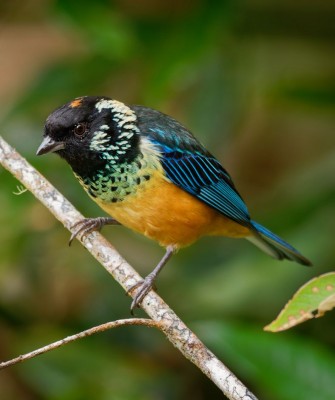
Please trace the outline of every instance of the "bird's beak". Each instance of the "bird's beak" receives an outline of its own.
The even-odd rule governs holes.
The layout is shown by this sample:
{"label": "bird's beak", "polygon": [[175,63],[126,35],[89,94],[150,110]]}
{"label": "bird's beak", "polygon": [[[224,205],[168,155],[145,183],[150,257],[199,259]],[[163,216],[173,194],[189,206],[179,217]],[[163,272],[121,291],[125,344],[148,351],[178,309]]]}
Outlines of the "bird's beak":
{"label": "bird's beak", "polygon": [[53,140],[50,136],[45,136],[43,139],[43,140],[37,151],[36,155],[41,155],[52,152],[56,152],[57,151],[65,148],[65,143],[63,142],[57,142]]}

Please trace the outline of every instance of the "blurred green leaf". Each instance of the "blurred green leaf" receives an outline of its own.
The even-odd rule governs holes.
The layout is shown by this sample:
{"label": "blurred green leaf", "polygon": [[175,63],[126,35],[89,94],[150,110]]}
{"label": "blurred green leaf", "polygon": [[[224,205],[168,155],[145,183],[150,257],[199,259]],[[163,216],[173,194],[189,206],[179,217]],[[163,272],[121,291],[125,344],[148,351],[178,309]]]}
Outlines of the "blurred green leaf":
{"label": "blurred green leaf", "polygon": [[[325,312],[330,310],[335,307],[335,272],[331,272],[315,278],[314,278],[308,282],[299,289],[274,321],[265,327],[264,330],[273,332],[277,332],[291,328],[309,319],[322,316]],[[315,311],[319,312],[315,315]]]}
{"label": "blurred green leaf", "polygon": [[135,35],[132,31],[132,26],[124,16],[111,6],[109,1],[100,0],[96,1],[80,1],[80,2],[61,0],[55,2],[55,10],[60,13],[66,21],[70,21],[75,27],[79,34],[83,35],[83,40],[90,51],[107,59],[114,60],[127,58],[134,55],[137,50]]}
{"label": "blurred green leaf", "polygon": [[332,84],[332,77],[330,77],[329,82],[317,84],[312,82],[307,82],[304,84],[299,84],[299,82],[294,82],[294,84],[288,85],[283,84],[280,90],[280,94],[287,99],[292,101],[299,102],[303,104],[312,105],[318,107],[333,107],[335,103],[335,88]]}

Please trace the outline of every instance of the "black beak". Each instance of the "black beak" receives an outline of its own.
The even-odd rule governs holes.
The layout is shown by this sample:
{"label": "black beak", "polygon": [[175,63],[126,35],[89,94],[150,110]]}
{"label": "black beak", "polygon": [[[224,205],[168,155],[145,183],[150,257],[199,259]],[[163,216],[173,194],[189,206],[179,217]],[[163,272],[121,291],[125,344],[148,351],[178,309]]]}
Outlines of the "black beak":
{"label": "black beak", "polygon": [[43,140],[37,151],[36,155],[41,155],[52,152],[56,152],[57,151],[65,148],[65,143],[63,142],[56,142],[51,138],[49,136],[45,136],[43,139]]}

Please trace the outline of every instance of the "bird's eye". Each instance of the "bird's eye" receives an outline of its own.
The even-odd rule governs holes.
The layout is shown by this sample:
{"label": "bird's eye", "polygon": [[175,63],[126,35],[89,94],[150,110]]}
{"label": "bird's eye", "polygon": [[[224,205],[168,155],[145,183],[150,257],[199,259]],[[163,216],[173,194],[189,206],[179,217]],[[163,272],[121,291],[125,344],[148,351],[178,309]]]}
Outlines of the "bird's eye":
{"label": "bird's eye", "polygon": [[82,138],[87,132],[87,123],[79,123],[73,128],[73,132],[77,137]]}

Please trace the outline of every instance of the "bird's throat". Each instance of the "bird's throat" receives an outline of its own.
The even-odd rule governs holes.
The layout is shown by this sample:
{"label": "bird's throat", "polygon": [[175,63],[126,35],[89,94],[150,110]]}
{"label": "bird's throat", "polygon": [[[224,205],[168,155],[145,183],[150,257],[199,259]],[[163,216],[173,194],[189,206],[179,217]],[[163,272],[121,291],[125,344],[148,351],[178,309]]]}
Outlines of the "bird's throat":
{"label": "bird's throat", "polygon": [[92,198],[100,203],[116,203],[124,201],[128,196],[135,195],[139,189],[146,185],[150,180],[152,176],[157,170],[161,168],[160,164],[140,153],[133,161],[111,166],[107,164],[93,175],[89,176],[81,176],[76,173],[75,174],[79,181],[86,191]]}

